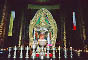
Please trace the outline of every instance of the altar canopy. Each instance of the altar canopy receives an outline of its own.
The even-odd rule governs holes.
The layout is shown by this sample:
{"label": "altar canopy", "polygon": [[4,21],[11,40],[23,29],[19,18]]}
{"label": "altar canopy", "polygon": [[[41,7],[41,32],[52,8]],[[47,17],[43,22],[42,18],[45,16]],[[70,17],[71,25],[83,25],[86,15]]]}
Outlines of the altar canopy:
{"label": "altar canopy", "polygon": [[46,9],[44,8],[40,8],[42,9],[38,10],[32,20],[30,20],[29,31],[29,36],[30,40],[29,41],[29,45],[33,43],[33,41],[38,41],[40,34],[44,34],[44,39],[47,40],[47,41],[50,46],[51,43],[54,47],[55,46],[57,35],[57,25],[54,19],[53,18],[52,14]]}

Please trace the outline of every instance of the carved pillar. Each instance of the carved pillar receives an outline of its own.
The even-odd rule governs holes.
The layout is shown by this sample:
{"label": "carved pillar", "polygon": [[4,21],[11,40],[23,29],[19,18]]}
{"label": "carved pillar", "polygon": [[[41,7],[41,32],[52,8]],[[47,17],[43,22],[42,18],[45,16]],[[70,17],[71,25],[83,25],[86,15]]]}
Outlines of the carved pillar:
{"label": "carved pillar", "polygon": [[4,4],[4,6],[2,12],[2,17],[0,25],[0,42],[3,47],[4,44],[5,37],[6,31],[6,23],[7,11],[7,0],[6,0]]}

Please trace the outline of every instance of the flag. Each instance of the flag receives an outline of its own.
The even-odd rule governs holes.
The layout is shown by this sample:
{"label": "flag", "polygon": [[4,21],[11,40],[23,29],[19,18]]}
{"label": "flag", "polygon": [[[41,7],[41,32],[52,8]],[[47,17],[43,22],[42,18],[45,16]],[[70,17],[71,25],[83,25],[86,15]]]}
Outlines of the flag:
{"label": "flag", "polygon": [[75,12],[73,12],[73,30],[76,30],[76,21]]}
{"label": "flag", "polygon": [[13,22],[15,18],[15,11],[11,11],[11,14],[9,27],[8,36],[12,36],[12,32],[13,26]]}

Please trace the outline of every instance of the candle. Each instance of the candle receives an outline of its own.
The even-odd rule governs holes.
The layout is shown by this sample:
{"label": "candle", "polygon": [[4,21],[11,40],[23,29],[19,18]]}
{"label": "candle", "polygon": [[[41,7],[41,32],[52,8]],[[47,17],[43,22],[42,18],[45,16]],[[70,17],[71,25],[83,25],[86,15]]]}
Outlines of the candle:
{"label": "candle", "polygon": [[34,30],[34,41],[35,39],[35,28]]}
{"label": "candle", "polygon": [[60,45],[58,51],[59,49],[59,58],[61,58],[60,55]]}

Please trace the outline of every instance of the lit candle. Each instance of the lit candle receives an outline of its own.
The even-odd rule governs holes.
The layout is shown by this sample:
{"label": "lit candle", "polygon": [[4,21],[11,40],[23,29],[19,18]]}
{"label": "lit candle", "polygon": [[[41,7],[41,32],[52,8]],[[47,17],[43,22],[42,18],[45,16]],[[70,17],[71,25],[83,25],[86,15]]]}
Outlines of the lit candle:
{"label": "lit candle", "polygon": [[34,41],[35,39],[35,28],[34,30]]}
{"label": "lit candle", "polygon": [[28,45],[27,47],[27,54],[28,52]]}
{"label": "lit candle", "polygon": [[60,45],[58,51],[59,49],[59,58],[61,58],[60,55]]}
{"label": "lit candle", "polygon": [[64,57],[67,58],[67,51],[65,46],[64,49],[64,55],[65,53]]}
{"label": "lit candle", "polygon": [[49,45],[50,45],[50,41],[49,32],[48,34],[48,38],[47,36],[48,44]]}
{"label": "lit candle", "polygon": [[60,47],[59,45],[59,49],[60,51]]}
{"label": "lit candle", "polygon": [[70,47],[71,52],[72,51],[72,47]]}
{"label": "lit candle", "polygon": [[29,58],[28,52],[28,48],[29,48],[27,45],[26,50],[27,50],[26,53],[26,57],[24,58]]}
{"label": "lit candle", "polygon": [[71,53],[70,55],[72,59],[73,56],[72,51],[72,47],[70,47],[70,52],[71,50],[70,54]]}

